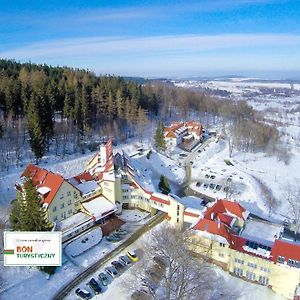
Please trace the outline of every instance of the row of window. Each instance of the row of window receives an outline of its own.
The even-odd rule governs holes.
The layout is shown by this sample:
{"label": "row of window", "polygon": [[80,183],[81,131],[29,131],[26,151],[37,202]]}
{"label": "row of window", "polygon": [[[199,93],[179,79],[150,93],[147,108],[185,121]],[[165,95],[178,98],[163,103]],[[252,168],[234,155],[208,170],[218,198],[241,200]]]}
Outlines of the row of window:
{"label": "row of window", "polygon": [[[65,207],[65,203],[63,201],[60,206],[61,210],[62,209]],[[52,210],[52,212],[56,212],[57,211],[57,207],[55,205]],[[68,206],[72,205],[72,200],[70,200],[72,199],[68,200],[67,205],[68,203]]]}
{"label": "row of window", "polygon": [[253,249],[256,250],[259,248],[260,248],[267,251],[271,251],[271,247],[266,246],[255,242],[250,241],[246,241],[246,246],[248,246],[248,247]]}
{"label": "row of window", "polygon": [[[300,268],[300,261],[294,260],[292,259],[288,259],[287,264],[292,267]],[[283,264],[284,262],[285,264],[285,257],[281,256],[278,256],[277,262],[278,260],[278,262]]]}
{"label": "row of window", "polygon": [[[68,191],[67,193],[67,197],[70,197],[71,195],[71,191]],[[64,199],[64,195],[63,192],[60,196],[60,199]],[[74,193],[74,197],[77,198],[77,192],[76,191],[72,192]]]}
{"label": "row of window", "polygon": [[[256,281],[256,275],[255,273],[250,271],[246,271],[245,277],[249,280],[252,281]],[[269,278],[264,276],[260,276],[262,275],[258,276],[258,282],[263,285],[269,285]],[[240,277],[243,277],[244,275],[244,273],[242,269],[235,267],[234,270],[234,274]]]}
{"label": "row of window", "polygon": [[[64,219],[66,218],[66,212],[64,211],[65,212],[61,212],[61,218]],[[55,223],[58,219],[58,217],[56,214],[53,218],[53,220]],[[67,215],[71,215],[73,211],[71,210],[73,209],[69,209],[67,213],[69,214]]]}

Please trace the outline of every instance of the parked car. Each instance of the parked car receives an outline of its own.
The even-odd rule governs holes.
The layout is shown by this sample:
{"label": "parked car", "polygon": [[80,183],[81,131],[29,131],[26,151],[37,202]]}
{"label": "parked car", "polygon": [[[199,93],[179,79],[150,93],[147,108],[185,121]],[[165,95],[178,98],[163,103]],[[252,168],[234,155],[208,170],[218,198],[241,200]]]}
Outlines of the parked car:
{"label": "parked car", "polygon": [[197,182],[196,185],[198,188],[201,184],[201,182]]}
{"label": "parked car", "polygon": [[100,281],[103,286],[107,286],[108,285],[110,281],[109,280],[108,275],[103,272],[101,272],[98,276],[98,277]]}
{"label": "parked car", "polygon": [[103,290],[96,280],[93,277],[88,283],[89,287],[96,293],[94,294],[98,294],[103,292]]}
{"label": "parked car", "polygon": [[113,261],[112,260],[111,265],[115,267],[118,272],[123,270],[124,269],[124,265],[122,264],[118,261]]}
{"label": "parked car", "polygon": [[122,255],[124,256],[120,256],[119,260],[122,264],[126,266],[131,264],[132,262],[128,256]]}
{"label": "parked car", "polygon": [[121,236],[114,234],[109,234],[111,235],[106,236],[106,240],[110,242],[117,242],[121,240],[122,238]]}
{"label": "parked car", "polygon": [[218,191],[220,191],[222,187],[221,185],[216,185],[216,188],[214,188]]}
{"label": "parked car", "polygon": [[128,251],[127,254],[128,257],[134,262],[138,261],[138,258],[135,252],[136,251]]}
{"label": "parked car", "polygon": [[210,177],[209,174],[206,174],[205,177],[206,178],[208,179]]}
{"label": "parked car", "polygon": [[198,153],[201,153],[201,150],[199,148]]}
{"label": "parked car", "polygon": [[208,188],[208,184],[206,183],[203,184],[203,189],[207,189]]}
{"label": "parked car", "polygon": [[215,175],[211,175],[210,177],[211,179],[215,179],[217,177]]}
{"label": "parked car", "polygon": [[210,183],[209,186],[210,189],[214,189],[216,185],[212,183]]}
{"label": "parked car", "polygon": [[128,232],[125,230],[121,228],[117,229],[115,231],[116,234],[121,235],[126,235]]}
{"label": "parked car", "polygon": [[110,266],[106,268],[105,269],[105,270],[108,274],[109,275],[113,278],[117,277],[119,274],[115,267],[111,266]]}
{"label": "parked car", "polygon": [[84,299],[91,299],[92,297],[91,293],[83,289],[77,288],[75,291],[75,293],[79,298]]}

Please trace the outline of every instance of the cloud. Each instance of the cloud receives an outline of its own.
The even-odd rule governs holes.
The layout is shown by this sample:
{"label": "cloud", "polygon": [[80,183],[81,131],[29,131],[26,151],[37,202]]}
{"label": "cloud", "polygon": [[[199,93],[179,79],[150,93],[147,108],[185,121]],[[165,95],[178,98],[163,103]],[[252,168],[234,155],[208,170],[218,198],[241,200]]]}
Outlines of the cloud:
{"label": "cloud", "polygon": [[300,35],[286,34],[230,34],[208,35],[195,35],[178,35],[143,37],[136,38],[110,37],[96,37],[56,40],[36,43],[23,47],[0,52],[0,57],[13,58],[23,60],[32,60],[36,58],[51,59],[58,57],[72,57],[76,58],[80,57],[108,55],[140,55],[144,56],[151,55],[165,55],[194,53],[212,50],[253,48],[253,49],[265,47],[293,46],[300,45]]}

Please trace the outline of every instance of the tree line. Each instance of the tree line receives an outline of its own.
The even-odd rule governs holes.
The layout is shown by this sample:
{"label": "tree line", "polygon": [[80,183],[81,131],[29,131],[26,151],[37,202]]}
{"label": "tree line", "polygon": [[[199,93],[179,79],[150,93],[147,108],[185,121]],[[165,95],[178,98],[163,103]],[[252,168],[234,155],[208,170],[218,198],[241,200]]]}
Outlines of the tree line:
{"label": "tree line", "polygon": [[147,114],[155,116],[158,112],[158,102],[155,94],[147,94],[143,92],[141,86],[131,81],[126,81],[120,77],[112,76],[98,76],[87,70],[82,70],[63,67],[53,67],[45,65],[39,65],[28,63],[23,64],[10,60],[0,60],[0,136],[15,135],[14,141],[17,137],[18,144],[22,144],[21,134],[23,133],[23,142],[29,137],[29,142],[37,161],[42,157],[56,136],[62,141],[70,132],[78,147],[83,139],[93,133],[96,124],[103,126],[116,121],[117,126],[123,128],[127,125],[134,127],[137,121],[141,122],[147,118]]}
{"label": "tree line", "polygon": [[228,127],[233,141],[232,145],[237,149],[244,151],[276,151],[275,146],[279,144],[279,134],[275,127],[264,122],[263,115],[255,110],[244,101],[221,100],[195,91],[179,88],[157,81],[145,81],[138,83],[115,76],[97,76],[88,70],[16,62],[11,60],[0,60],[0,157],[2,170],[10,166],[35,157],[37,162],[48,152],[63,156],[68,153],[83,152],[86,146],[95,151],[97,142],[93,147],[92,142],[98,136],[113,136],[121,141],[125,142],[128,137],[142,137],[149,121],[157,122],[159,120],[166,124],[177,119],[197,119],[207,128],[212,125],[222,122]]}

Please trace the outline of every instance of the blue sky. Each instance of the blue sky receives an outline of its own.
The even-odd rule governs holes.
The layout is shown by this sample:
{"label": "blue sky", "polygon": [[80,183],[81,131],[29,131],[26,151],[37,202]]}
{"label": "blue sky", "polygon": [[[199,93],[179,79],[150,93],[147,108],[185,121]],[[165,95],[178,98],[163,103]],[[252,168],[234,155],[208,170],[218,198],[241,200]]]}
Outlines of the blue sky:
{"label": "blue sky", "polygon": [[151,1],[104,1],[100,0],[44,1],[21,0],[7,1],[0,0],[0,57],[32,62],[88,68],[99,74],[111,74],[153,77],[180,77],[237,74],[255,76],[263,75],[270,77],[300,77],[300,1],[276,0],[245,0]]}

